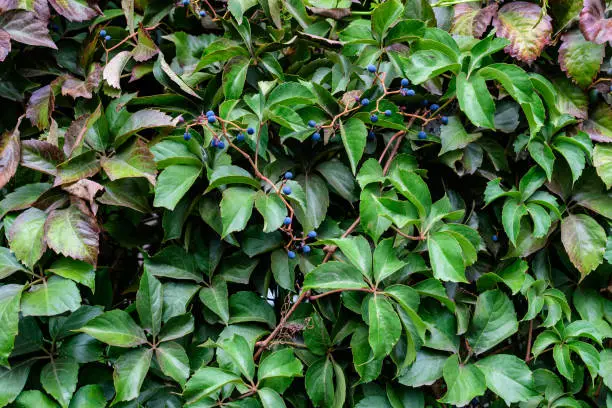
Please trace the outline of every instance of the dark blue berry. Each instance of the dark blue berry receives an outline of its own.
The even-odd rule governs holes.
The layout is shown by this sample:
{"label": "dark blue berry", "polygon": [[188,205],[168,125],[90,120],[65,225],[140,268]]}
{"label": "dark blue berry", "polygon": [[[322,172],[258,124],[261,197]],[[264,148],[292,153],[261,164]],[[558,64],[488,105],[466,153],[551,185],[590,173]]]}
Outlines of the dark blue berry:
{"label": "dark blue berry", "polygon": [[442,116],[441,121],[441,122],[443,125],[447,125],[449,121],[447,116]]}
{"label": "dark blue berry", "polygon": [[370,105],[368,104],[370,103],[369,99],[365,98],[361,100],[361,104],[364,106]]}
{"label": "dark blue berry", "polygon": [[217,139],[214,139],[214,137],[211,141],[211,146],[213,147],[217,147]]}
{"label": "dark blue berry", "polygon": [[371,73],[375,73],[376,71],[376,66],[372,64],[370,64],[367,66],[367,70]]}
{"label": "dark blue berry", "polygon": [[497,234],[494,234],[491,238],[493,242],[497,242],[499,239]]}
{"label": "dark blue berry", "polygon": [[216,117],[214,116],[209,116],[207,117],[208,123],[212,123],[211,124],[216,122]]}
{"label": "dark blue berry", "polygon": [[368,133],[367,139],[368,138],[370,140],[374,140],[376,137],[376,135],[374,131],[370,130]]}
{"label": "dark blue berry", "polygon": [[217,147],[220,149],[224,149],[225,145],[226,144],[222,141],[220,141],[217,143]]}
{"label": "dark blue berry", "polygon": [[288,186],[284,186],[282,190],[283,193],[287,195],[290,195],[292,191],[290,187]]}
{"label": "dark blue berry", "polygon": [[190,0],[182,0],[183,7],[184,6],[186,6],[190,4]]}
{"label": "dark blue berry", "polygon": [[106,30],[102,29],[103,30],[100,30],[99,34],[101,37],[105,37],[107,33]]}
{"label": "dark blue berry", "polygon": [[312,239],[317,237],[317,233],[315,231],[311,231],[309,232],[308,232],[307,236]]}
{"label": "dark blue berry", "polygon": [[317,121],[311,120],[308,121],[308,126],[312,128],[316,127],[317,123],[315,122]]}
{"label": "dark blue berry", "polygon": [[426,138],[427,136],[426,132],[422,130],[420,132],[419,130],[417,137],[422,140]]}
{"label": "dark blue berry", "polygon": [[240,142],[244,141],[245,137],[244,134],[240,133],[236,136],[236,140],[239,142]]}
{"label": "dark blue berry", "polygon": [[293,173],[289,171],[288,171],[284,174],[284,178],[289,180],[293,178]]}
{"label": "dark blue berry", "polygon": [[206,112],[206,116],[208,117],[213,116],[215,116],[215,112],[211,110],[210,110]]}
{"label": "dark blue berry", "polygon": [[200,12],[199,10],[199,14],[201,17],[205,17],[207,15],[206,11],[202,10]]}
{"label": "dark blue berry", "polygon": [[391,110],[387,110],[384,112],[385,116],[391,116],[392,114]]}
{"label": "dark blue berry", "polygon": [[191,136],[189,132],[185,132],[183,136],[184,140],[188,141],[189,140],[191,139]]}
{"label": "dark blue berry", "polygon": [[374,114],[372,116],[371,114],[370,120],[373,122],[377,122],[378,120],[378,116]]}
{"label": "dark blue berry", "polygon": [[401,80],[401,86],[405,87],[409,85],[409,80],[405,78]]}
{"label": "dark blue berry", "polygon": [[430,110],[433,111],[437,111],[439,109],[439,105],[437,104],[433,104],[430,106]]}
{"label": "dark blue berry", "polygon": [[312,135],[312,140],[316,142],[320,141],[321,137],[320,133],[316,132]]}
{"label": "dark blue berry", "polygon": [[429,103],[430,102],[426,99],[425,99],[421,101],[421,105],[423,106],[427,106]]}
{"label": "dark blue berry", "polygon": [[296,256],[295,252],[293,251],[288,251],[287,254],[289,259],[294,259]]}
{"label": "dark blue berry", "polygon": [[105,41],[109,41],[113,38],[109,35],[107,35],[104,37]]}
{"label": "dark blue berry", "polygon": [[309,245],[304,245],[302,248],[303,253],[307,253],[306,254],[311,252],[311,249]]}
{"label": "dark blue berry", "polygon": [[252,127],[248,127],[247,129],[247,133],[250,135],[252,135],[256,132],[255,131]]}
{"label": "dark blue berry", "polygon": [[290,217],[285,217],[284,221],[283,222],[284,225],[290,225],[292,220],[291,219]]}
{"label": "dark blue berry", "polygon": [[406,91],[406,95],[409,96],[414,96],[416,94],[414,90],[413,89],[409,89]]}

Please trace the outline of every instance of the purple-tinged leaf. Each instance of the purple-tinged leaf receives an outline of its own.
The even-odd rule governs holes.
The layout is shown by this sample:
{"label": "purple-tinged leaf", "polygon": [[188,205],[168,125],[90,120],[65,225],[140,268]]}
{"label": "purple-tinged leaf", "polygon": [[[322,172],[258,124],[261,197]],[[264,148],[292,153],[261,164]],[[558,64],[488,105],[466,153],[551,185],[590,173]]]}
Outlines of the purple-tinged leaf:
{"label": "purple-tinged leaf", "polygon": [[115,55],[106,65],[103,72],[103,78],[110,86],[120,90],[120,80],[122,72],[125,66],[131,57],[131,52],[126,51],[122,51]]}
{"label": "purple-tinged leaf", "polygon": [[92,91],[98,88],[102,75],[102,67],[96,62],[85,80],[81,80],[69,75],[66,78],[62,86],[61,91],[62,95],[69,95],[75,99],[81,97],[88,99],[92,99]]}
{"label": "purple-tinged leaf", "polygon": [[56,175],[56,166],[66,159],[62,151],[56,146],[48,142],[32,139],[28,140],[24,140],[21,145],[22,149],[21,165],[50,175]]}
{"label": "purple-tinged leaf", "polygon": [[11,49],[10,37],[9,33],[4,30],[0,29],[0,62],[4,61],[8,54],[10,53]]}
{"label": "purple-tinged leaf", "polygon": [[578,85],[584,88],[590,85],[598,73],[605,54],[605,46],[602,44],[596,44],[585,39],[579,30],[573,30],[562,35],[561,40],[562,44],[559,48],[559,62],[561,70]]}
{"label": "purple-tinged leaf", "polygon": [[47,47],[57,49],[57,47],[49,35],[49,31],[46,22],[38,19],[35,13],[22,10],[14,10],[0,15],[0,27],[9,34],[12,40],[30,45]]}
{"label": "purple-tinged leaf", "polygon": [[154,42],[151,38],[147,31],[141,26],[140,26],[138,30],[138,41],[136,47],[132,50],[132,55],[135,61],[142,62],[150,59],[157,54],[159,50]]}
{"label": "purple-tinged leaf", "polygon": [[552,30],[552,19],[547,15],[542,16],[542,11],[541,7],[535,4],[521,1],[508,3],[503,6],[493,20],[493,24],[497,30],[497,36],[508,39],[511,43],[505,48],[505,52],[518,59],[530,64],[539,57],[544,47],[549,43]]}
{"label": "purple-tinged leaf", "polygon": [[477,3],[461,3],[454,6],[454,15],[451,30],[450,30],[452,34],[471,36],[478,38],[482,36],[489,26],[499,7],[497,3],[494,3],[486,7],[481,9]]}
{"label": "purple-tinged leaf", "polygon": [[5,131],[0,137],[0,188],[4,187],[14,175],[18,166],[20,158],[20,142],[19,131],[18,129],[22,119],[20,117],[13,131]]}
{"label": "purple-tinged leaf", "polygon": [[69,20],[78,22],[91,19],[99,15],[103,15],[102,11],[95,5],[91,5],[85,0],[49,0],[49,2],[53,8],[57,11],[57,13],[65,17]]}
{"label": "purple-tinged leaf", "polygon": [[42,130],[49,127],[51,115],[54,109],[55,101],[55,96],[51,85],[46,85],[33,92],[27,104],[26,111],[26,116],[31,122],[35,126]]}
{"label": "purple-tinged leaf", "polygon": [[81,179],[88,178],[96,174],[100,169],[100,164],[94,151],[89,151],[80,155],[73,157],[57,166],[57,176],[54,183],[54,186],[71,183]]}
{"label": "purple-tinged leaf", "polygon": [[604,103],[600,103],[589,116],[589,119],[582,124],[584,130],[590,137],[594,141],[612,143],[612,107]]}
{"label": "purple-tinged leaf", "polygon": [[155,185],[156,173],[156,166],[153,155],[146,144],[141,139],[137,139],[129,146],[124,148],[117,154],[110,158],[102,158],[101,163],[102,167],[111,180],[115,180],[123,178],[140,177],[146,178],[151,184]]}
{"label": "purple-tinged leaf", "polygon": [[580,29],[587,40],[600,44],[612,41],[612,18],[606,19],[605,16],[605,6],[603,0],[584,0],[584,6],[580,14]]}

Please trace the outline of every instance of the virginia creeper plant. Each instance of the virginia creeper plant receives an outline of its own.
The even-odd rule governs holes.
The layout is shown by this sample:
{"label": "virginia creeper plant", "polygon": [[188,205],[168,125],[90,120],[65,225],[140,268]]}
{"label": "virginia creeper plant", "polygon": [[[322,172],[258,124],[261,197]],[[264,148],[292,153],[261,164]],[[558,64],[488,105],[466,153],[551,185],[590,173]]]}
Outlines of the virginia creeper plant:
{"label": "virginia creeper plant", "polygon": [[206,0],[0,0],[0,407],[36,408],[289,407],[425,408],[430,407],[612,408],[612,20],[609,0],[490,1]]}

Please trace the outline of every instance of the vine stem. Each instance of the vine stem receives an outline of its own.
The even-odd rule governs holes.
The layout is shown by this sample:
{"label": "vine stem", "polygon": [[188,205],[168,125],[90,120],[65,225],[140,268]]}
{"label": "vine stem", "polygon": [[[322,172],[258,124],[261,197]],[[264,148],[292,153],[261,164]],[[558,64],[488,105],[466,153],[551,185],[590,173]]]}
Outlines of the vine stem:
{"label": "vine stem", "polygon": [[525,357],[525,362],[528,362],[530,359],[531,350],[532,346],[533,326],[533,320],[530,320],[529,327],[528,337],[526,354]]}

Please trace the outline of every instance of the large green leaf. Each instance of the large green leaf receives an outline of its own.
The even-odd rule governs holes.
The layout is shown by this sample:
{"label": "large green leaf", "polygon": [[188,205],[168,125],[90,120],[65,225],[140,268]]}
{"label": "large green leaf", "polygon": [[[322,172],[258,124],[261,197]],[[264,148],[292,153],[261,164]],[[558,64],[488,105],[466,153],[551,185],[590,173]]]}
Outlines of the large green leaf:
{"label": "large green leaf", "polygon": [[535,385],[531,371],[525,362],[514,355],[501,354],[490,356],[476,362],[475,364],[483,373],[486,380],[487,387],[502,398],[508,405],[519,402],[525,402],[539,394],[535,390]]}
{"label": "large green leaf", "polygon": [[461,73],[457,76],[456,85],[457,98],[462,111],[464,112],[473,124],[477,126],[491,129],[495,128],[494,118],[495,110],[495,105],[493,99],[488,91],[485,80],[480,76],[476,75],[468,78],[465,73]]}
{"label": "large green leaf", "polygon": [[146,337],[144,332],[125,311],[117,309],[112,310],[94,318],[77,331],[83,332],[103,342],[113,346],[122,347],[134,347],[143,344],[147,342]]}
{"label": "large green leaf", "polygon": [[560,67],[575,83],[584,88],[589,86],[599,71],[605,52],[605,46],[602,44],[597,44],[587,41],[579,30],[573,30],[562,35],[561,39],[562,43],[559,49],[559,59]]}
{"label": "large green leaf", "polygon": [[[23,288],[21,285],[9,284],[0,287],[0,323],[4,329],[0,333],[0,365],[4,366],[8,366],[8,359],[13,349],[15,338],[18,332],[18,327],[21,295]],[[2,397],[0,394],[0,402],[2,402]],[[7,380],[12,377],[6,377]]]}
{"label": "large green leaf", "polygon": [[16,257],[31,269],[44,253],[46,249],[46,243],[44,239],[44,227],[47,216],[45,212],[35,208],[30,208],[19,215],[13,223],[9,231],[9,244]]}
{"label": "large green leaf", "polygon": [[315,268],[305,276],[303,289],[352,289],[367,288],[368,286],[364,281],[362,275],[358,269],[351,265],[344,263],[333,261],[321,265]]}
{"label": "large green leaf", "polygon": [[62,408],[68,407],[77,386],[79,366],[76,361],[68,358],[64,358],[51,361],[44,366],[41,371],[40,378],[41,383],[44,389],[59,402]]}
{"label": "large green leaf", "polygon": [[401,269],[406,265],[406,262],[401,261],[398,257],[396,251],[393,247],[393,238],[381,240],[375,249],[373,257],[374,264],[373,265],[373,275],[375,282],[379,283]]}
{"label": "large green leaf", "polygon": [[469,403],[472,399],[485,393],[486,389],[486,380],[484,375],[480,369],[473,364],[460,364],[457,355],[452,355],[447,360],[443,368],[443,374],[447,387],[447,393],[438,401],[459,406],[463,406]]}
{"label": "large green leaf", "polygon": [[101,165],[104,170],[111,180],[115,180],[124,178],[139,177],[144,177],[154,185],[156,176],[156,168],[153,155],[146,144],[140,139],[136,139],[129,146],[125,146],[115,155],[109,158],[102,158]]}
{"label": "large green leaf", "polygon": [[162,318],[162,306],[163,292],[161,282],[152,275],[145,271],[140,280],[140,285],[136,297],[136,306],[142,327],[150,330],[153,336],[157,336],[161,328]]}
{"label": "large green leaf", "polygon": [[186,384],[183,395],[187,404],[193,404],[205,398],[227,384],[232,383],[242,383],[241,378],[237,375],[222,369],[213,367],[203,367],[196,371],[189,381]]}
{"label": "large green leaf", "polygon": [[229,302],[230,324],[245,322],[257,322],[264,323],[271,327],[274,327],[276,323],[276,316],[272,307],[268,304],[266,300],[262,298],[253,292],[243,291],[234,294],[230,297]]}
{"label": "large green leaf", "polygon": [[230,317],[229,313],[228,290],[225,280],[217,276],[209,287],[203,287],[199,293],[199,297],[203,304],[216,314],[226,325],[228,322]]}
{"label": "large green leaf", "polygon": [[182,386],[184,386],[190,373],[189,358],[183,347],[179,344],[175,342],[164,342],[155,349],[155,355],[158,362],[163,373],[178,382]]}
{"label": "large green leaf", "polygon": [[23,315],[30,316],[51,316],[63,313],[69,311],[74,311],[80,307],[81,303],[81,295],[76,285],[73,281],[57,276],[53,276],[46,281],[40,284],[34,285],[28,291],[23,293],[21,301],[21,311]]}
{"label": "large green leaf", "polygon": [[444,232],[437,232],[430,235],[427,241],[430,257],[431,266],[435,277],[442,280],[456,282],[467,282],[465,275],[465,267],[461,247],[457,241],[451,234]]}
{"label": "large green leaf", "polygon": [[180,200],[191,187],[199,176],[201,171],[200,167],[192,165],[171,165],[162,171],[158,178],[155,190],[154,207],[163,207],[173,211]]}
{"label": "large green leaf", "polygon": [[398,341],[400,337],[402,328],[400,320],[389,301],[383,296],[375,295],[370,298],[368,305],[369,337],[369,343],[374,354],[374,358],[380,358],[389,354],[394,346]]}
{"label": "large green leaf", "polygon": [[153,352],[153,349],[142,349],[131,350],[120,356],[115,363],[115,371],[113,375],[113,381],[116,392],[114,400],[114,404],[121,401],[130,401],[138,397],[140,393],[140,389],[144,381],[150,366]]}
{"label": "large green leaf", "polygon": [[307,370],[305,378],[305,384],[308,395],[315,406],[328,406],[332,403],[334,396],[333,369],[333,362],[328,358],[321,358],[313,363]]}
{"label": "large green leaf", "polygon": [[363,154],[366,145],[366,141],[368,132],[364,124],[360,119],[352,118],[344,123],[340,120],[340,134],[352,168],[353,174],[356,174],[357,166]]}
{"label": "large green leaf", "polygon": [[605,232],[598,222],[589,216],[584,214],[578,214],[574,215],[570,215],[563,219],[561,225],[561,239],[564,247],[570,259],[574,265],[580,272],[583,278],[587,275],[603,262],[603,258],[607,241]]}
{"label": "large green leaf", "polygon": [[224,191],[220,206],[221,208],[221,215],[223,227],[222,238],[233,232],[243,230],[252,214],[252,210],[256,195],[256,191],[248,188],[240,187],[231,187]]}
{"label": "large green leaf", "polygon": [[168,246],[160,251],[152,257],[145,258],[144,267],[151,274],[158,277],[166,277],[175,279],[190,280],[201,282],[202,278],[201,274],[197,272],[195,260],[193,256],[185,251],[182,247],[174,246]]}
{"label": "large green leaf", "polygon": [[259,363],[258,376],[258,380],[285,377],[290,378],[302,376],[302,363],[294,355],[292,349],[284,349],[270,354]]}
{"label": "large green leaf", "polygon": [[518,324],[515,311],[512,302],[504,293],[499,290],[491,290],[483,293],[478,297],[471,325],[467,334],[467,339],[474,353],[480,354],[490,349],[515,333],[518,328]]}

